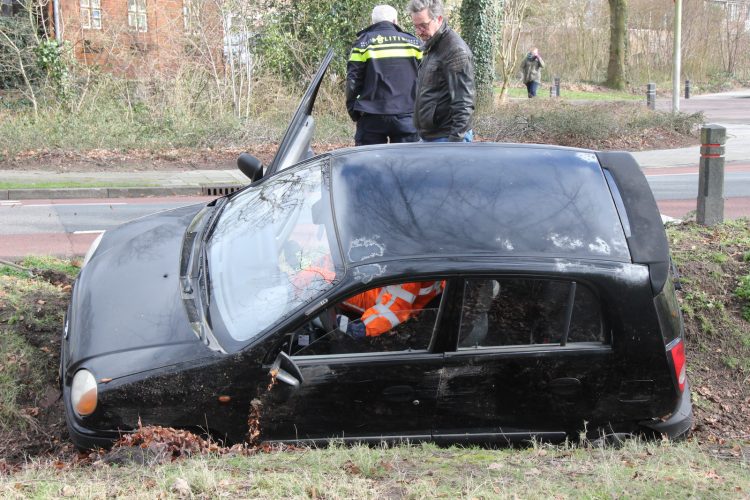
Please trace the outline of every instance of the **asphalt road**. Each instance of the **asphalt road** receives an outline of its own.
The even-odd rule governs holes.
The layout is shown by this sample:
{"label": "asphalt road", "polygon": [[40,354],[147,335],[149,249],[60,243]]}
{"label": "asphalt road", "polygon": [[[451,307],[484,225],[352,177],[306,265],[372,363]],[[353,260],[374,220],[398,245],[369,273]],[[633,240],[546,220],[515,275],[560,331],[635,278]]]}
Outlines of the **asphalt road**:
{"label": "asphalt road", "polygon": [[[691,99],[680,98],[679,111],[687,113],[703,112],[707,123],[716,122],[724,124],[748,124],[750,105],[750,94],[744,91],[717,94],[696,96]],[[656,105],[657,110],[672,110],[671,96],[657,96]],[[645,87],[644,89],[644,103],[645,101]],[[683,87],[680,92],[685,92]]]}
{"label": "asphalt road", "polygon": [[165,198],[54,200],[0,201],[0,259],[13,260],[29,255],[53,255],[68,258],[84,255],[90,245],[100,233],[130,220],[160,211],[197,203],[206,203],[214,197],[172,197]]}
{"label": "asphalt road", "polygon": [[[113,199],[0,201],[0,259],[11,260],[27,255],[53,255],[70,258],[83,255],[98,234],[127,221],[166,209],[210,201],[212,197],[174,197],[164,198]],[[680,167],[678,168],[650,169],[645,173],[662,213],[671,217],[680,218],[695,210],[698,185],[697,167]],[[750,217],[750,165],[731,165],[726,168],[725,185],[725,218]]]}

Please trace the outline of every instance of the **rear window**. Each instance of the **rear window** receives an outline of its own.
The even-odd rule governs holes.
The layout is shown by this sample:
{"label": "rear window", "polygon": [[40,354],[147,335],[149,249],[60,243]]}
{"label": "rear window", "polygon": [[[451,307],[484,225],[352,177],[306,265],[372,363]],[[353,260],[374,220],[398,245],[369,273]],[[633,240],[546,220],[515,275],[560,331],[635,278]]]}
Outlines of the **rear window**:
{"label": "rear window", "polygon": [[584,342],[604,343],[605,339],[599,300],[588,287],[576,282],[533,279],[470,279],[465,282],[464,299],[462,308],[459,338],[459,348],[463,348],[552,344],[562,345]]}

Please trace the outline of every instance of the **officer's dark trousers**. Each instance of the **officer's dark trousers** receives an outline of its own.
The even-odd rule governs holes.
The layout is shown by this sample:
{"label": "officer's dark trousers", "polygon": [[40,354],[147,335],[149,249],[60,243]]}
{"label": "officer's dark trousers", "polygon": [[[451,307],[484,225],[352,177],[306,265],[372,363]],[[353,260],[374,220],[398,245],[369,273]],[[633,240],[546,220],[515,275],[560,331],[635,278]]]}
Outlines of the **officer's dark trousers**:
{"label": "officer's dark trousers", "polygon": [[414,142],[418,141],[419,137],[413,123],[412,114],[387,115],[364,114],[358,119],[355,136],[355,145],[359,146],[372,144]]}

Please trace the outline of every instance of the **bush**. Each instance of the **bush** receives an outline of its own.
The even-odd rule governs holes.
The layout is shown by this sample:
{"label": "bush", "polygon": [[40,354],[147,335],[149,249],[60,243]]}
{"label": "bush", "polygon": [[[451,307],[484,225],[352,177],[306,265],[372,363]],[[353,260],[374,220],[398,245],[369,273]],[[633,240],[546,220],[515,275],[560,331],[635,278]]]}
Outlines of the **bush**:
{"label": "bush", "polygon": [[286,82],[294,82],[305,81],[315,70],[329,48],[333,48],[336,54],[329,70],[329,75],[343,81],[349,50],[356,37],[356,33],[369,25],[371,12],[374,3],[369,0],[298,0],[277,4],[269,13],[264,23],[266,30],[261,36],[258,46],[258,52],[268,69],[282,76]]}
{"label": "bush", "polygon": [[37,63],[37,57],[35,50],[38,44],[37,37],[32,26],[25,17],[20,15],[11,17],[0,17],[0,89],[12,89],[27,86],[27,79],[29,84],[36,84],[43,77],[44,73]]}
{"label": "bush", "polygon": [[670,131],[677,135],[689,135],[696,131],[699,124],[703,122],[702,113],[693,114],[649,111],[641,103],[617,102],[575,104],[556,100],[534,100],[530,102],[509,103],[477,115],[475,129],[479,135],[487,140],[501,142],[530,142],[599,149],[605,149],[609,142],[613,142],[626,141],[631,140],[635,150],[650,130]]}

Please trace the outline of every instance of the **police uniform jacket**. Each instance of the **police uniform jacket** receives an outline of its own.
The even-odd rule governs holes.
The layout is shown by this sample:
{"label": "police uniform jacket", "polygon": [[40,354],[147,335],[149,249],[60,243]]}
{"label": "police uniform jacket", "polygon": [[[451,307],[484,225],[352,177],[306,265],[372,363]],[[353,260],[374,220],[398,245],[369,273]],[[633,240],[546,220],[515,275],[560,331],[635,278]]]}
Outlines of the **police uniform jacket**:
{"label": "police uniform jacket", "polygon": [[418,64],[422,57],[421,45],[418,39],[391,22],[384,21],[372,25],[357,34],[358,38],[352,47],[347,65],[346,105],[350,116],[356,121],[362,113],[388,115],[413,114]]}

